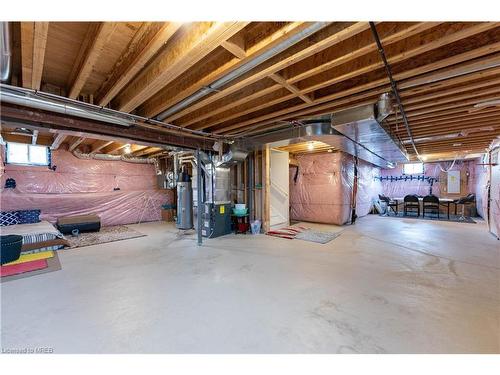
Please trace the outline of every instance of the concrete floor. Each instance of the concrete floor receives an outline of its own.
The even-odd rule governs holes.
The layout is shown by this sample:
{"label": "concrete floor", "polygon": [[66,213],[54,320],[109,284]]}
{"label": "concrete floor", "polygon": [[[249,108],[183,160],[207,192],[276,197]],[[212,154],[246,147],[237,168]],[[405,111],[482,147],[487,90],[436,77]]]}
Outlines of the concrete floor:
{"label": "concrete floor", "polygon": [[234,235],[206,241],[203,247],[197,247],[194,237],[176,238],[175,227],[162,223],[151,223],[132,226],[148,237],[59,252],[63,270],[1,284],[2,344],[3,349],[43,347],[53,347],[55,353],[426,353],[500,353],[500,242],[488,233],[484,223],[468,224],[379,217],[373,215],[359,220],[354,227],[317,226],[329,230],[344,230],[340,237],[325,245],[266,236]]}

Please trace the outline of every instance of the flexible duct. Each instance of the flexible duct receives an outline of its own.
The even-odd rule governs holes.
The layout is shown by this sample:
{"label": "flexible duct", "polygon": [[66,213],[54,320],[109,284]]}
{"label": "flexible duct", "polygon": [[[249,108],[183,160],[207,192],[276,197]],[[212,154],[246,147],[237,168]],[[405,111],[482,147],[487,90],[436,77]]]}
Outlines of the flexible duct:
{"label": "flexible duct", "polygon": [[10,27],[9,22],[1,22],[0,31],[1,50],[0,61],[0,81],[5,82],[10,79],[11,67],[11,57],[12,55],[11,48]]}
{"label": "flexible duct", "polygon": [[158,159],[152,158],[145,158],[133,157],[125,155],[115,155],[103,154],[83,153],[78,150],[74,150],[72,153],[74,156],[80,159],[92,160],[93,159],[97,160],[116,161],[122,161],[131,163],[146,164],[156,164]]}
{"label": "flexible duct", "polygon": [[315,22],[300,32],[281,42],[271,49],[268,50],[249,61],[205,87],[159,114],[155,119],[162,120],[179,111],[209,94],[214,91],[220,90],[223,86],[253,69],[270,58],[275,56],[289,48],[304,39],[317,32],[329,24],[328,22]]}

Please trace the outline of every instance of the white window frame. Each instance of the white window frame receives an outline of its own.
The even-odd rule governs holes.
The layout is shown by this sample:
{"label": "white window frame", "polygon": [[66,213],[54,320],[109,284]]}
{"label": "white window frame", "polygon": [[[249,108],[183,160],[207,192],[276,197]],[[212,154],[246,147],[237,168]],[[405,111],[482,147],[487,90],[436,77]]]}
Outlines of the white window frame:
{"label": "white window frame", "polygon": [[[5,155],[6,164],[16,165],[35,166],[49,166],[50,164],[50,148],[47,146],[37,145],[33,145],[25,143],[15,142],[6,142]],[[23,163],[13,162],[9,160],[9,144],[19,144],[27,146],[28,156],[28,163]],[[47,155],[46,163],[42,163],[32,162],[31,159],[31,155],[30,151],[33,146],[39,147],[43,147],[46,149]]]}
{"label": "white window frame", "polygon": [[[403,174],[406,175],[413,175],[424,174],[424,164],[422,163],[407,163],[403,164]],[[421,166],[421,172],[419,167],[419,171],[415,171],[414,165],[415,166],[417,165]],[[411,171],[408,171],[406,170],[407,166],[412,166]]]}

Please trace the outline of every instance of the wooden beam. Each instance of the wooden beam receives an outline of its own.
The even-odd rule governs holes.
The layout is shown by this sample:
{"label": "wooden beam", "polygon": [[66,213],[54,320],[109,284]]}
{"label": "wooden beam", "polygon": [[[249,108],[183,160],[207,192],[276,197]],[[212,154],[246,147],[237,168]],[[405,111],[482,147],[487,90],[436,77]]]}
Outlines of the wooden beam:
{"label": "wooden beam", "polygon": [[[293,68],[294,73],[288,72],[286,67],[285,73],[293,76],[284,82],[280,80],[281,84],[244,95],[233,104],[236,99],[232,98],[223,100],[228,104],[220,104],[214,108],[204,108],[202,112],[198,111],[194,114],[188,115],[186,121],[184,117],[179,125],[184,127],[188,127],[197,122],[213,116],[228,109],[239,108],[241,105],[263,96],[267,96],[270,92],[278,90],[285,84],[291,84],[287,88],[289,91],[297,93],[296,88],[292,83],[302,80],[317,73],[352,60],[377,49],[370,31],[366,31],[340,43],[333,49],[327,50],[320,55],[315,55],[300,61],[290,67]],[[434,22],[415,23],[414,25],[395,22],[397,23],[383,23],[379,24],[379,34],[384,45],[388,45],[422,32],[431,28],[436,27],[440,23]],[[333,57],[326,59],[328,61],[320,65],[316,58],[319,56],[323,57],[326,52]],[[191,128],[196,129],[202,129],[205,125],[201,123]],[[309,97],[304,94],[303,101],[308,102]],[[301,73],[295,72],[298,66]],[[267,98],[263,98],[264,103],[268,101]],[[284,101],[289,99],[283,97]],[[273,78],[273,74],[268,77]]]}
{"label": "wooden beam", "polygon": [[305,102],[308,103],[312,103],[313,101],[308,95],[304,94],[302,94],[300,90],[294,85],[289,83],[282,77],[278,74],[274,73],[268,76],[275,81],[300,98]]}
{"label": "wooden beam", "polygon": [[332,26],[336,31],[320,40],[314,42],[308,47],[301,49],[295,53],[290,53],[285,57],[276,56],[269,61],[273,62],[255,74],[232,85],[202,100],[191,106],[168,117],[165,121],[171,122],[220,99],[262,79],[299,61],[315,54],[325,49],[341,42],[363,31],[367,30],[369,26],[367,22],[357,22],[359,23],[349,24],[339,23]]}
{"label": "wooden beam", "polygon": [[[399,52],[400,45],[395,45],[387,49],[393,54],[387,58],[391,64],[414,57],[428,51],[444,46],[460,39],[493,29],[500,25],[496,23],[478,23],[471,26],[467,24],[458,24],[460,26],[448,25],[437,35],[441,35],[438,39],[433,40],[435,31],[426,36],[427,43],[420,45],[414,48]],[[355,69],[346,63],[334,71],[329,71],[315,77],[312,81],[308,81],[308,85],[302,88],[299,92],[302,94],[307,94],[326,87],[338,84],[341,82],[369,73],[381,68],[384,65],[378,60],[373,61],[368,59],[368,64],[364,63],[361,68]],[[204,129],[218,124],[213,120],[210,125],[204,124],[194,127],[197,129]],[[269,102],[267,106],[278,104],[279,100],[274,102]],[[229,119],[223,117],[219,121],[220,124]],[[285,95],[280,102],[284,102],[288,99]],[[287,80],[289,82],[297,82],[292,78]],[[442,34],[449,29],[452,30],[447,34]],[[261,106],[256,106],[257,110],[263,109]],[[415,38],[419,38],[418,34]],[[233,115],[230,119],[235,117]]]}
{"label": "wooden beam", "polygon": [[127,49],[119,59],[108,77],[96,94],[98,105],[103,106],[107,105],[125,86],[135,76],[143,69],[150,60],[171,38],[181,25],[181,23],[172,22],[158,23],[145,22],[140,28],[129,45]]}
{"label": "wooden beam", "polygon": [[92,145],[91,151],[90,153],[94,154],[99,152],[99,151],[112,144],[115,141],[109,141],[101,140],[96,143],[97,144]]}
{"label": "wooden beam", "polygon": [[37,130],[33,130],[32,139],[32,145],[36,145],[37,144],[38,134],[39,136],[39,131]]}
{"label": "wooden beam", "polygon": [[111,147],[105,149],[104,152],[108,154],[110,154],[114,152],[118,151],[126,147],[127,145],[127,143],[123,144],[119,143],[117,143],[113,145],[110,145]]}
{"label": "wooden beam", "polygon": [[83,137],[79,137],[70,144],[68,148],[68,151],[72,152],[74,150],[87,138]]}
{"label": "wooden beam", "polygon": [[[311,24],[307,22],[292,22],[286,24],[268,36],[246,49],[246,53],[247,57],[242,59],[235,56],[235,58],[215,69],[209,65],[205,66],[208,70],[200,69],[187,75],[182,81],[177,81],[165,87],[141,106],[140,113],[147,117],[152,117],[205,87],[209,86],[211,83],[251,60],[271,49],[285,40],[295,35],[299,34]],[[281,87],[276,85],[277,88]]]}
{"label": "wooden beam", "polygon": [[[292,116],[297,116],[305,114],[318,114],[314,108],[308,109],[307,108],[332,101],[378,87],[383,86],[389,91],[389,82],[387,78],[381,78],[362,85],[358,85],[351,88],[330,94],[320,98],[315,98],[314,103],[310,104],[306,103],[290,107],[284,110],[277,111],[228,126],[223,129],[214,131],[217,133],[227,133],[231,130],[245,127],[251,124],[260,123],[250,128],[256,128],[277,121],[283,120]],[[432,73],[436,74],[439,78],[435,79],[443,79],[450,76],[442,76],[440,69],[490,54],[500,49],[500,42],[484,46],[459,54],[408,70],[394,74],[394,78],[398,81],[408,79],[426,73],[432,72],[422,84],[425,84],[432,80]],[[490,68],[499,62],[500,54],[485,58],[483,64],[475,61],[475,65],[462,71],[467,72]],[[397,87],[415,87],[415,84],[409,80],[409,86],[407,86],[407,81],[399,82]],[[465,62],[465,67],[469,64]]]}
{"label": "wooden beam", "polygon": [[125,142],[155,145],[160,147],[165,145],[176,146],[193,149],[199,148],[203,150],[210,150],[215,142],[205,138],[155,126],[141,123],[131,127],[118,126],[93,120],[75,117],[57,113],[47,112],[27,107],[14,105],[7,103],[2,103],[2,110],[0,113],[0,119],[4,121],[20,121],[27,127],[42,129],[52,129],[55,131],[63,131],[69,134],[85,134],[90,138],[99,139],[118,140]]}
{"label": "wooden beam", "polygon": [[93,38],[87,42],[89,46],[87,51],[85,52],[85,56],[83,61],[79,67],[75,79],[70,88],[68,97],[73,99],[77,98],[91,73],[97,61],[101,55],[107,42],[113,33],[117,25],[117,22],[101,22],[98,27],[96,34],[90,33],[87,38]]}
{"label": "wooden beam", "polygon": [[270,230],[270,221],[271,217],[270,206],[270,187],[271,183],[270,168],[270,148],[268,144],[264,145],[262,150],[262,154],[263,192],[263,225],[264,233]]}
{"label": "wooden beam", "polygon": [[21,38],[21,72],[22,86],[25,88],[32,88],[33,61],[34,43],[34,36],[35,22],[20,22]]}
{"label": "wooden beam", "polygon": [[60,133],[56,135],[55,136],[50,147],[51,150],[57,150],[59,147],[64,141],[66,137],[66,135]]}
{"label": "wooden beam", "polygon": [[142,156],[146,154],[154,151],[158,149],[156,147],[142,146],[140,148],[136,148],[138,149],[132,151],[131,155],[135,157],[137,157]]}
{"label": "wooden beam", "polygon": [[116,99],[116,106],[120,111],[129,112],[157,93],[161,89],[218,47],[222,41],[226,40],[238,32],[246,26],[248,22],[201,22],[190,25],[184,25],[183,31],[179,37],[172,41],[172,44],[149,65],[143,71],[137,78],[133,80],[121,94]]}
{"label": "wooden beam", "polygon": [[32,76],[31,88],[38,90],[40,89],[43,70],[47,40],[49,26],[49,22],[35,22],[34,26],[33,59]]}
{"label": "wooden beam", "polygon": [[245,41],[242,35],[238,34],[227,40],[221,42],[221,46],[234,55],[240,59],[243,59],[247,57],[247,54],[245,46]]}

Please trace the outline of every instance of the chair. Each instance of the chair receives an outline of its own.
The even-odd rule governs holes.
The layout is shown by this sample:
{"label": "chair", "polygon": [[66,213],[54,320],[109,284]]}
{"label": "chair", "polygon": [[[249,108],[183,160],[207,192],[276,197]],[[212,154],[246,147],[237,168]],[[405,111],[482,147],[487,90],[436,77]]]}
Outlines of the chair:
{"label": "chair", "polygon": [[426,210],[429,211],[436,211],[438,219],[439,219],[439,214],[440,204],[439,199],[437,196],[433,195],[428,195],[423,198],[423,217],[425,217],[425,214]]}
{"label": "chair", "polygon": [[457,214],[457,207],[460,203],[462,206],[461,215],[459,218],[460,222],[461,221],[465,220],[465,214],[464,216],[465,210],[465,206],[468,204],[473,204],[475,201],[475,194],[470,193],[466,196],[455,200],[453,202],[455,205],[455,217]]}
{"label": "chair", "polygon": [[398,201],[391,200],[389,197],[379,194],[379,200],[385,203],[386,205],[386,211],[383,215],[387,214],[388,215],[391,209],[393,210],[396,216],[397,216],[398,212]]}
{"label": "chair", "polygon": [[409,194],[411,195],[406,195],[404,198],[404,215],[406,216],[409,210],[411,213],[412,211],[417,210],[417,217],[421,216],[420,215],[420,206],[418,196],[414,194]]}

